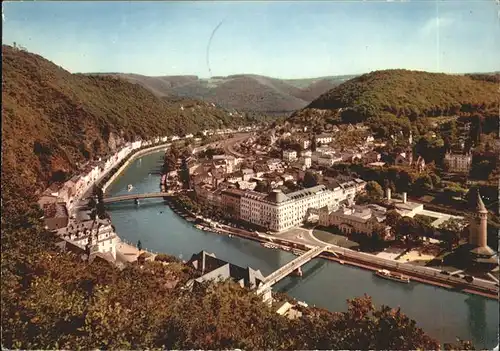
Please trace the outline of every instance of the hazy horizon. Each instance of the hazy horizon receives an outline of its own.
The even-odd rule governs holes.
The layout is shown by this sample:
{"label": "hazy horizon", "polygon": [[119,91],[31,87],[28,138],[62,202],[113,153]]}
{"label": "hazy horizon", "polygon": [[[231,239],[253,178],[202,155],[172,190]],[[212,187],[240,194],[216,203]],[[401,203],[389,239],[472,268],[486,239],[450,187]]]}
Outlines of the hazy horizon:
{"label": "hazy horizon", "polygon": [[346,75],[357,75],[384,69],[405,69],[456,74],[500,71],[500,25],[495,1],[464,1],[360,2],[356,1],[328,2],[282,2],[3,2],[3,43],[10,45],[14,42],[48,59],[72,73],[120,73],[144,75],[153,77],[191,75],[204,79],[215,76],[244,75],[259,75],[281,79],[310,79]]}

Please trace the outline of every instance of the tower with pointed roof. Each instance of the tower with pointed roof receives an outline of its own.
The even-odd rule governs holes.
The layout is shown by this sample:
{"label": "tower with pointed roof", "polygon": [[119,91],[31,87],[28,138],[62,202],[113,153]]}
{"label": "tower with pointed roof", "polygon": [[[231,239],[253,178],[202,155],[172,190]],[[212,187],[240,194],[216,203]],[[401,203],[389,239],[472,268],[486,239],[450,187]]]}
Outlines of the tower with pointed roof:
{"label": "tower with pointed roof", "polygon": [[472,261],[481,264],[498,264],[496,252],[487,245],[487,218],[488,212],[480,196],[479,189],[474,196],[473,209],[475,213],[474,217],[470,224],[469,233],[469,238],[468,242],[470,246],[470,252]]}
{"label": "tower with pointed roof", "polygon": [[479,191],[477,193],[474,197],[475,202],[474,205],[475,214],[472,222],[470,226],[469,239],[469,243],[475,246],[482,247],[487,246],[486,242],[487,234],[487,210],[481,198]]}

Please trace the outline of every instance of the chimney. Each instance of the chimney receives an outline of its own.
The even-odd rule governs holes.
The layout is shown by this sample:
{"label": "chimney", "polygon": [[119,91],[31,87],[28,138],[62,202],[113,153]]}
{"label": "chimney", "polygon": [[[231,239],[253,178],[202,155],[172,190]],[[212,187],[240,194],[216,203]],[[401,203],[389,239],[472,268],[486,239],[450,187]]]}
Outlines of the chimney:
{"label": "chimney", "polygon": [[403,199],[403,203],[407,203],[407,193],[405,192],[402,193]]}
{"label": "chimney", "polygon": [[391,189],[389,188],[386,189],[387,200],[390,201],[391,201]]}

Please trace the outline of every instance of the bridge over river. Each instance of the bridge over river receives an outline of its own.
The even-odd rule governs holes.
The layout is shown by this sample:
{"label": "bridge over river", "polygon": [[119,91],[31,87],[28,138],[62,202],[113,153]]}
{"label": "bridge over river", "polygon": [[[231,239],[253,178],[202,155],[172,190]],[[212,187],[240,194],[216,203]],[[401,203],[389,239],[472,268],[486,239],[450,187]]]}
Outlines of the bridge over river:
{"label": "bridge over river", "polygon": [[267,276],[264,280],[258,287],[256,291],[257,295],[264,295],[263,298],[264,301],[268,301],[271,296],[271,287],[279,281],[284,278],[297,269],[330,248],[329,246],[319,246],[313,248],[290,262],[286,264]]}
{"label": "bridge over river", "polygon": [[120,195],[122,196],[107,197],[102,200],[106,204],[124,201],[132,200],[137,201],[141,199],[156,198],[162,198],[167,197],[171,195],[171,193],[167,192],[157,192],[153,193],[135,194]]}

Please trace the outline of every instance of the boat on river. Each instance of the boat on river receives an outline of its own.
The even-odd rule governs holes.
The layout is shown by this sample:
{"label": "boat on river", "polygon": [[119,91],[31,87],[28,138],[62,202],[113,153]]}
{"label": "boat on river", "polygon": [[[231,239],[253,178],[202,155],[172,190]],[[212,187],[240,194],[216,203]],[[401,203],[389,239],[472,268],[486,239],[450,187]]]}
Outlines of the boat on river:
{"label": "boat on river", "polygon": [[385,269],[381,269],[376,271],[375,274],[376,275],[382,278],[395,281],[404,283],[408,283],[410,282],[410,278],[401,274],[394,273],[389,271]]}
{"label": "boat on river", "polygon": [[127,188],[128,190],[129,193],[133,188],[133,185],[131,184],[129,184]]}

